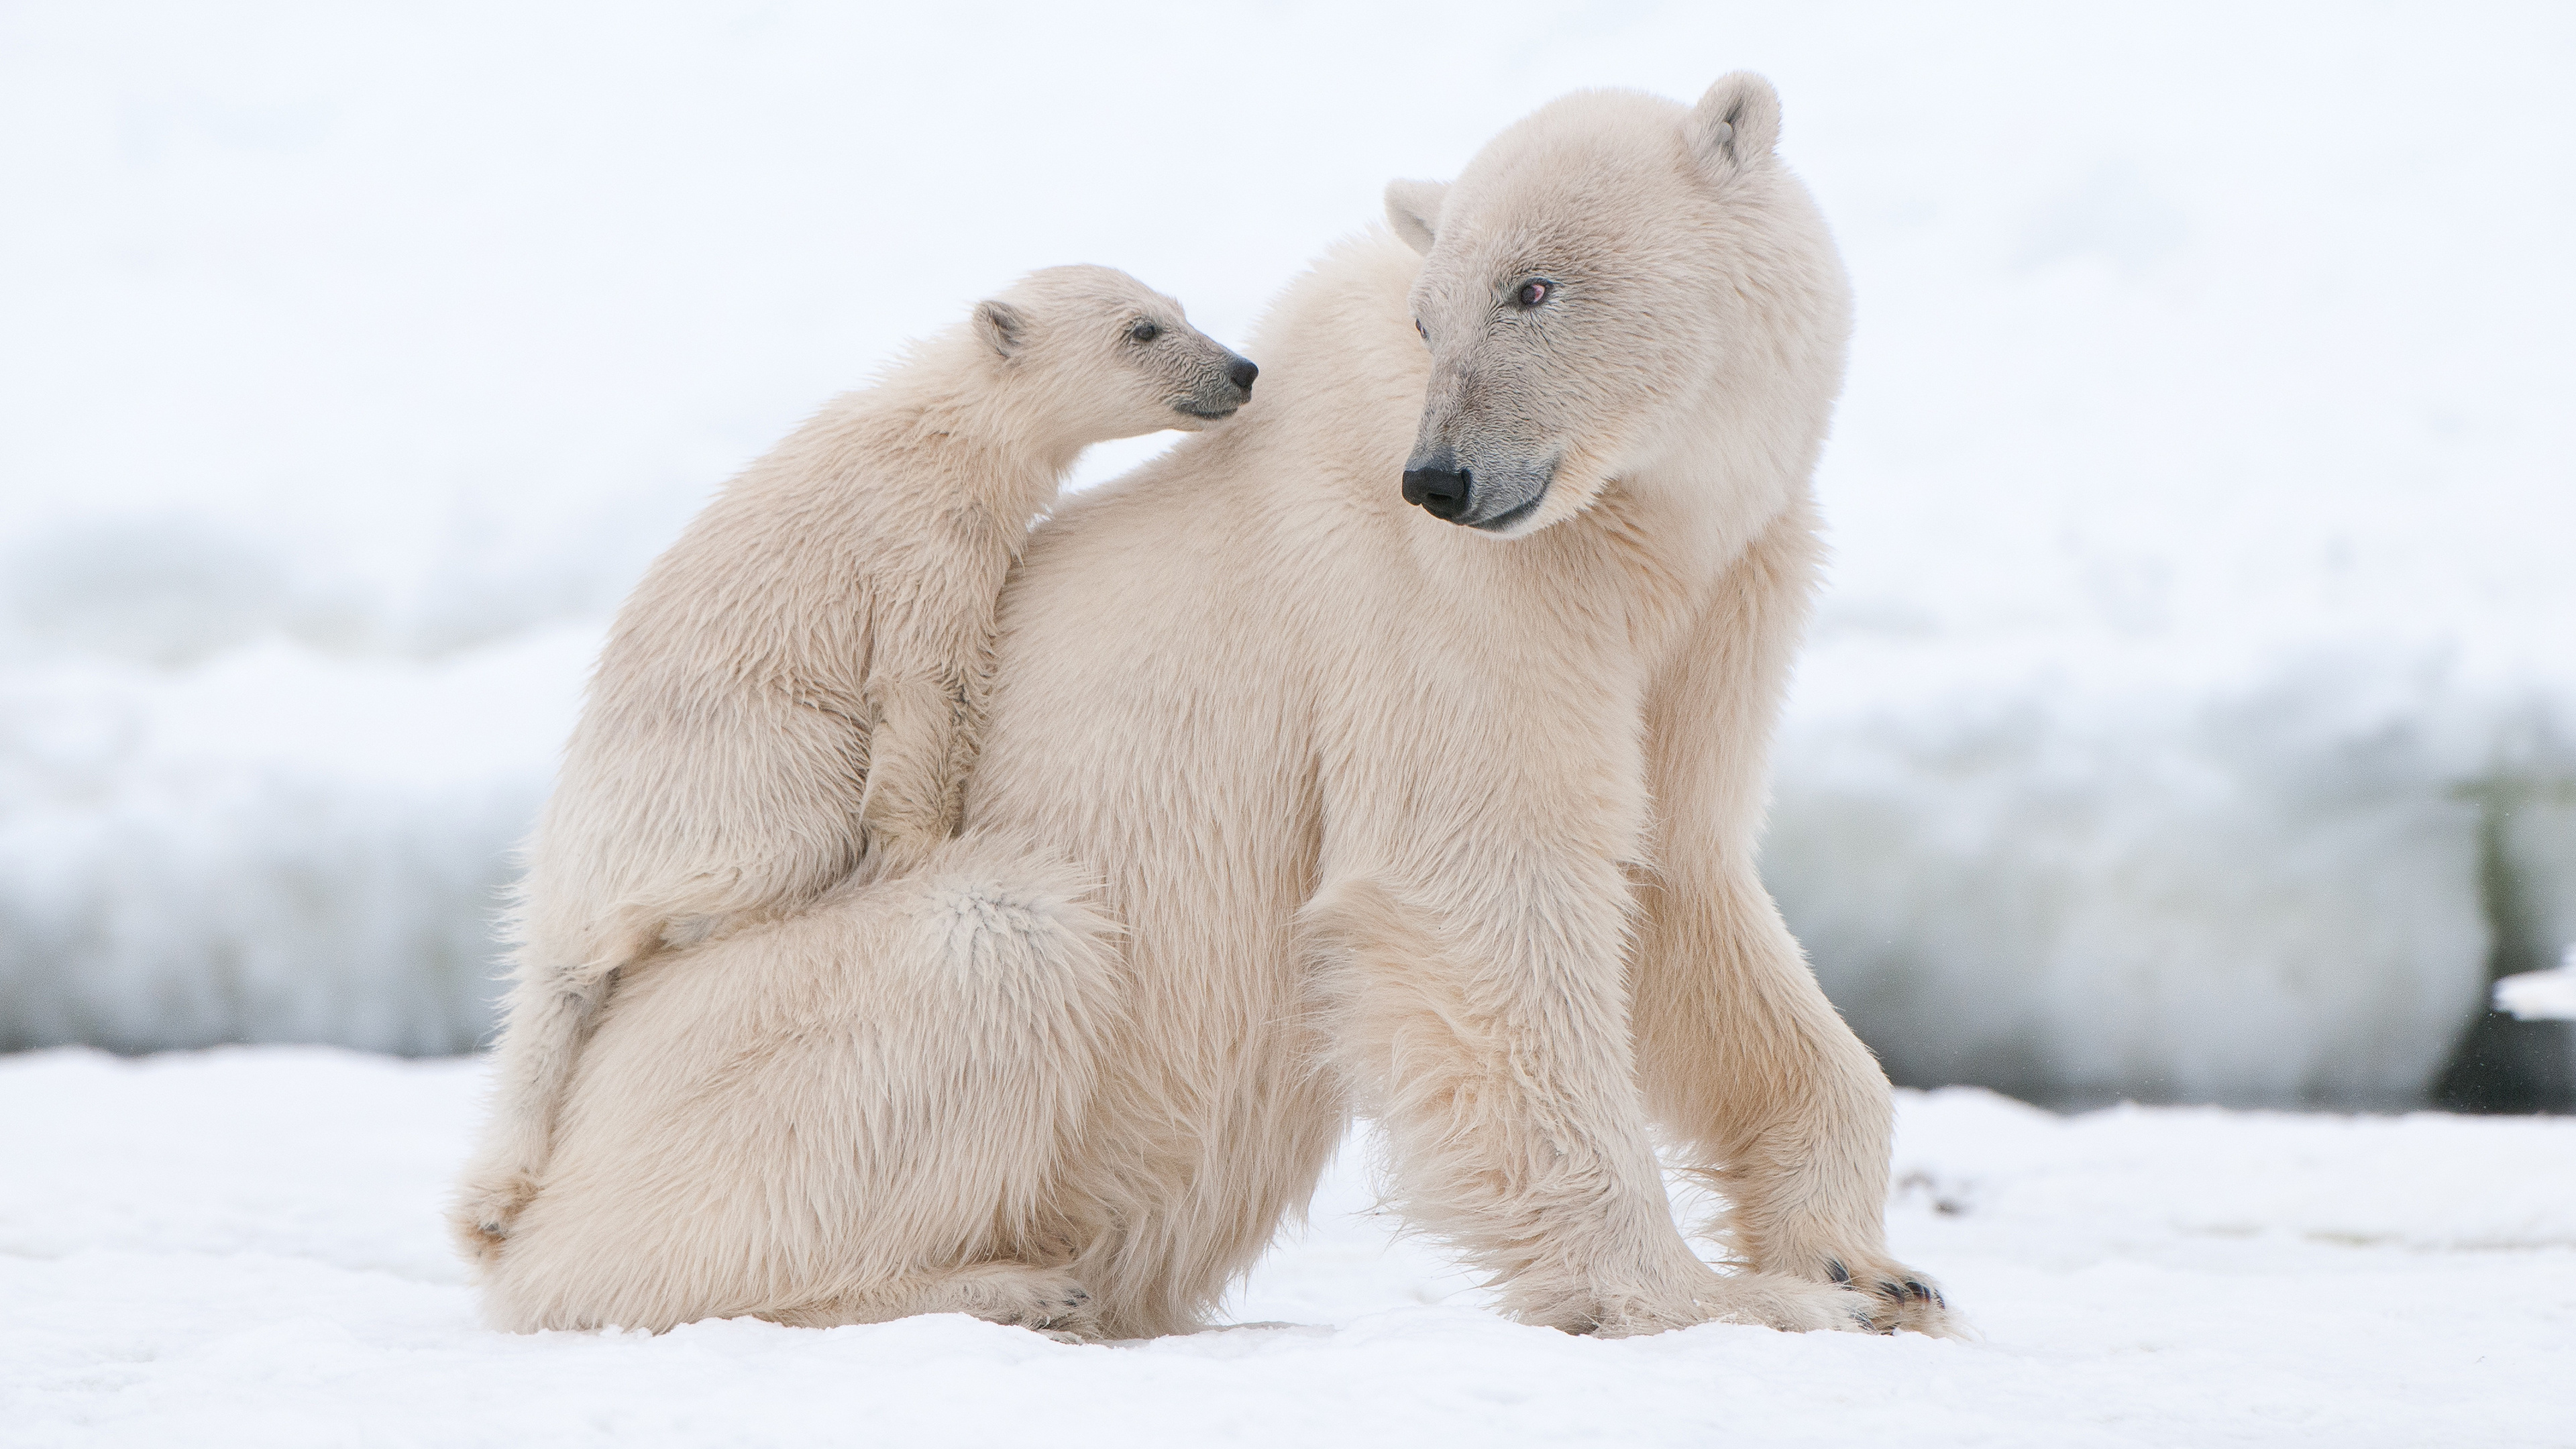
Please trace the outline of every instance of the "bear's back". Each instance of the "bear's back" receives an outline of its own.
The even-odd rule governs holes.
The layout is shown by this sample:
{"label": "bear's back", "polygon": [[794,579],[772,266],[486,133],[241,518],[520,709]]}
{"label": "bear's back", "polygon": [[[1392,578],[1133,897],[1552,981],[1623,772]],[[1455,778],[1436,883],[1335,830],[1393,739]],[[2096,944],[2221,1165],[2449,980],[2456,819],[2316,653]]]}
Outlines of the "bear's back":
{"label": "bear's back", "polygon": [[968,790],[966,825],[1021,830],[1109,875],[1114,897],[1152,889],[1150,881],[1264,880],[1298,894],[1309,886],[1320,830],[1313,780],[1318,682],[1372,610],[1351,605],[1389,567],[1402,567],[1399,476],[1421,398],[1422,364],[1403,301],[1418,259],[1379,234],[1346,244],[1285,292],[1249,350],[1263,366],[1262,394],[1231,427],[1185,439],[1161,457],[1103,489],[1070,499],[1037,531],[1005,591],[987,738]]}

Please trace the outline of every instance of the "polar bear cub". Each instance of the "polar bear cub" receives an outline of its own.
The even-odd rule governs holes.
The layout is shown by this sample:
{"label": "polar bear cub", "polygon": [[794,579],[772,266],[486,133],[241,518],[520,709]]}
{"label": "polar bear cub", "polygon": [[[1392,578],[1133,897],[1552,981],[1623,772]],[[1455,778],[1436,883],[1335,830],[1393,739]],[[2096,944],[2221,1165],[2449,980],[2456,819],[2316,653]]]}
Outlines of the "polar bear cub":
{"label": "polar bear cub", "polygon": [[856,872],[899,874],[953,832],[978,739],[1000,587],[1030,528],[1086,445],[1164,429],[1206,429],[1247,402],[1256,366],[1187,325],[1181,306],[1115,269],[1078,265],[1038,271],[975,309],[970,321],[919,345],[871,387],[840,397],[737,477],[651,568],[618,615],[527,857],[514,914],[515,974],[490,1121],[450,1219],[470,1256],[488,1260],[535,1189],[579,1048],[618,970],[651,954],[794,909]]}

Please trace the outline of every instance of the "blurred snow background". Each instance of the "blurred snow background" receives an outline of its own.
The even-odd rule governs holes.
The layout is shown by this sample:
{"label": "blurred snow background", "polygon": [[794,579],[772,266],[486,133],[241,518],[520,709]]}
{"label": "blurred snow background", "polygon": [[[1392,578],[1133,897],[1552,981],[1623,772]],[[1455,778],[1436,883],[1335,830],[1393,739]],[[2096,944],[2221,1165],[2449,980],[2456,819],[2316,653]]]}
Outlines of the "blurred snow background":
{"label": "blurred snow background", "polygon": [[[0,1048],[307,1040],[421,1054],[467,1050],[490,1026],[488,921],[510,844],[534,813],[604,619],[646,561],[727,474],[894,349],[1028,267],[1086,259],[1135,270],[1231,341],[1310,255],[1376,216],[1387,177],[1449,175],[1497,128],[1569,88],[1626,84],[1689,100],[1725,69],[1761,68],[1785,96],[1784,151],[1837,225],[1861,303],[1851,385],[1821,478],[1837,563],[1784,730],[1769,875],[1833,995],[1905,1083],[1982,1082],[2030,1097],[2356,1106],[2574,1102],[2565,1025],[2482,1018],[2491,977],[2550,965],[2576,934],[2576,285],[2562,255],[2576,226],[2576,13],[2547,6],[1782,7],[1774,5],[1009,7],[261,4],[0,7],[0,957]],[[1098,480],[1153,450],[1150,440],[1087,461]]]}

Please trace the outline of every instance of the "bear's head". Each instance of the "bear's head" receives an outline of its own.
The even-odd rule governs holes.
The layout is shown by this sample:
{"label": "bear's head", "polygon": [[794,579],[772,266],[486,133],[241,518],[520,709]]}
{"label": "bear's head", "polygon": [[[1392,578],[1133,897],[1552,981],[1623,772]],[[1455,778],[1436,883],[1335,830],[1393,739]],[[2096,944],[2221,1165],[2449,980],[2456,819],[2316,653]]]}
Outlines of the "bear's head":
{"label": "bear's head", "polygon": [[1254,364],[1190,326],[1179,303],[1117,269],[1086,265],[1053,267],[1029,274],[999,296],[977,304],[971,325],[990,365],[1008,379],[1014,397],[1072,444],[1102,441],[1170,429],[1201,430],[1227,418],[1248,401],[1257,369]]}
{"label": "bear's head", "polygon": [[1694,108],[1634,92],[1585,92],[1557,101],[1500,134],[1450,184],[1397,180],[1386,189],[1389,222],[1424,257],[1409,303],[1432,362],[1424,411],[1403,480],[1403,497],[1438,517],[1501,538],[1519,538],[1582,511],[1609,486],[1779,493],[1811,467],[1840,384],[1849,313],[1845,278],[1819,213],[1774,155],[1780,112],[1774,89],[1757,74],[1721,77]]}

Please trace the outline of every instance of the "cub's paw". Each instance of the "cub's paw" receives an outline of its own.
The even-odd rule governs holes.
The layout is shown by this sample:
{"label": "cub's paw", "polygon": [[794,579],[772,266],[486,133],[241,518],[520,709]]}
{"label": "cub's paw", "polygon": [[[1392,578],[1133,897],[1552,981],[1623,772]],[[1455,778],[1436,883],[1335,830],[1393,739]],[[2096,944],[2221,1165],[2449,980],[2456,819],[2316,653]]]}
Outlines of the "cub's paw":
{"label": "cub's paw", "polygon": [[1067,1272],[1015,1264],[991,1264],[960,1275],[948,1285],[958,1310],[992,1322],[1027,1328],[1065,1343],[1091,1343],[1106,1337],[1091,1295]]}
{"label": "cub's paw", "polygon": [[1882,1333],[1912,1331],[1934,1337],[1951,1338],[1966,1337],[1965,1321],[1952,1312],[1939,1286],[1927,1276],[1887,1260],[1863,1260],[1857,1269],[1834,1257],[1825,1260],[1821,1275],[1830,1283],[1850,1289],[1868,1305],[1872,1329]]}
{"label": "cub's paw", "polygon": [[1059,1283],[1046,1286],[1001,1320],[1038,1331],[1067,1342],[1090,1342],[1100,1337],[1101,1327],[1088,1291],[1066,1277]]}
{"label": "cub's paw", "polygon": [[451,1234],[464,1256],[477,1265],[487,1266],[496,1259],[519,1215],[538,1193],[534,1177],[521,1171],[471,1175],[461,1186],[446,1216]]}

